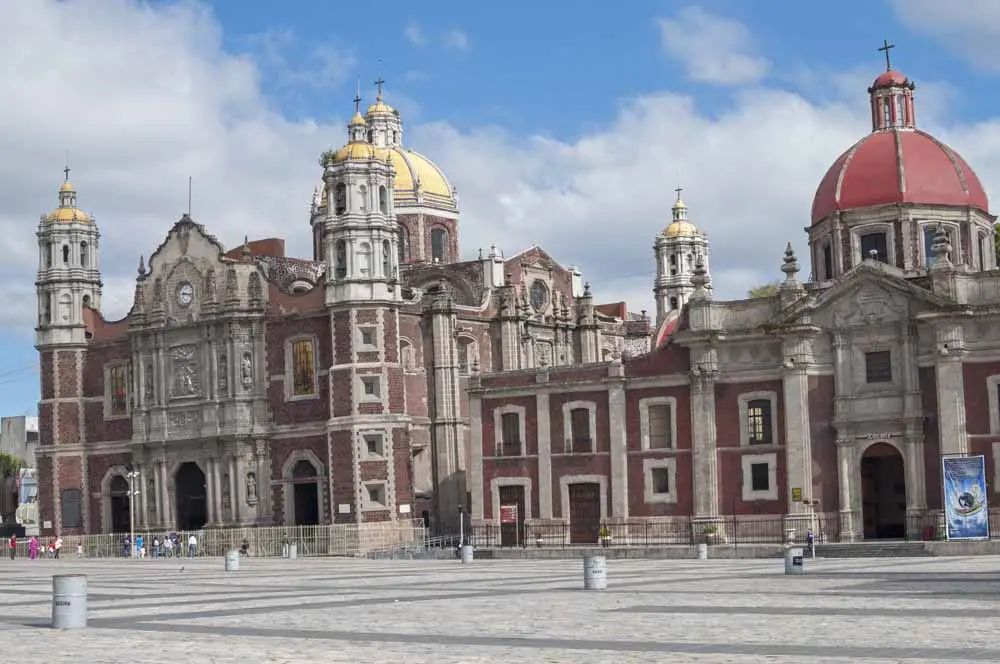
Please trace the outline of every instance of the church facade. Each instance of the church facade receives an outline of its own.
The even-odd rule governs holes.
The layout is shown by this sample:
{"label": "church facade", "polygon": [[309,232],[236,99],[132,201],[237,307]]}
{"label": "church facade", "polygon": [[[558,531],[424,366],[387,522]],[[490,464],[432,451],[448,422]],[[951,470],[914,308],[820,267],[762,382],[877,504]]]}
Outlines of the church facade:
{"label": "church facade", "polygon": [[630,357],[617,353],[608,362],[570,367],[545,367],[475,376],[471,392],[471,490],[473,522],[513,544],[526,525],[541,537],[594,545],[603,525],[621,535],[687,542],[692,530],[726,540],[733,523],[757,520],[803,531],[821,519],[828,540],[918,536],[941,523],[943,456],[985,455],[991,493],[1000,487],[1000,277],[994,253],[994,218],[979,179],[958,153],[916,127],[913,82],[889,69],[868,88],[873,130],[837,158],[817,188],[808,229],[811,269],[806,275],[789,243],[779,268],[784,276],[773,295],[738,301],[715,301],[708,274],[708,236],[688,219],[688,210],[678,195],[670,224],[655,238],[657,329],[650,353]]}
{"label": "church facade", "polygon": [[626,346],[637,354],[649,350],[650,320],[627,312],[623,303],[597,305],[577,269],[562,266],[537,246],[505,258],[495,246],[472,260],[460,260],[458,196],[442,172],[427,158],[404,147],[401,114],[383,101],[380,80],[377,99],[362,116],[357,98],[345,146],[324,152],[308,221],[314,252],[308,259],[285,256],[283,239],[264,239],[227,247],[186,214],[147,258],[140,258],[132,308],[122,320],[107,321],[101,313],[100,233],[95,219],[80,209],[68,173],[59,193],[59,207],[40,218],[36,346],[40,355],[38,501],[43,533],[77,534],[128,531],[132,499],[137,527],[168,530],[257,525],[306,525],[422,518],[438,532],[456,531],[459,509],[468,505],[469,379],[476,372],[593,364]]}

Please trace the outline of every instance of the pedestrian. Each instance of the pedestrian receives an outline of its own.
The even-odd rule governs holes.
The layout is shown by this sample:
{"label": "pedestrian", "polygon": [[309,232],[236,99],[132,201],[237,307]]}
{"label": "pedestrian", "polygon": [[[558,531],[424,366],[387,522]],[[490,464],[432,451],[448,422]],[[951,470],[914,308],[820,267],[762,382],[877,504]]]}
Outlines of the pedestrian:
{"label": "pedestrian", "polygon": [[60,550],[61,550],[63,543],[61,536],[57,535],[55,539],[54,550],[54,558],[59,559]]}
{"label": "pedestrian", "polygon": [[84,552],[82,542],[78,542],[76,549],[76,557],[79,558],[83,558],[84,556]]}
{"label": "pedestrian", "polygon": [[33,536],[29,542],[29,560],[35,560],[39,556],[40,544],[36,536]]}
{"label": "pedestrian", "polygon": [[164,542],[165,556],[169,558],[173,557],[174,540],[170,536],[166,536]]}
{"label": "pedestrian", "polygon": [[194,558],[196,554],[197,544],[197,540],[196,536],[192,533],[188,539],[188,557]]}
{"label": "pedestrian", "polygon": [[143,558],[145,553],[144,542],[144,538],[142,535],[138,535],[135,540],[136,557]]}
{"label": "pedestrian", "polygon": [[12,534],[9,539],[8,545],[9,547],[9,555],[12,562],[16,557],[17,535]]}

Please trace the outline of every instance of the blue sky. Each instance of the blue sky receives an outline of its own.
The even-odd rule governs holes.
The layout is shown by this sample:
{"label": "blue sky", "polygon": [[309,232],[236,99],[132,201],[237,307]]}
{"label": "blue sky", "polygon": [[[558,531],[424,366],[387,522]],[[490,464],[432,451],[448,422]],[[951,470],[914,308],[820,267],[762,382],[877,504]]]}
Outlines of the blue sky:
{"label": "blue sky", "polygon": [[[367,104],[373,98],[375,77],[384,76],[387,100],[403,112],[408,143],[441,165],[461,193],[463,254],[496,241],[509,255],[537,242],[566,264],[579,265],[602,301],[626,300],[634,310],[649,307],[652,258],[649,245],[668,215],[674,186],[683,184],[693,220],[709,231],[717,296],[740,298],[747,287],[775,278],[786,240],[802,252],[811,196],[826,166],[868,130],[865,86],[885,67],[878,49],[884,38],[894,43],[893,64],[918,81],[918,121],[964,153],[991,193],[1000,188],[1000,121],[996,116],[1000,2],[967,0],[960,15],[931,0],[847,0],[836,4],[740,0],[595,2],[410,2],[350,3],[291,0],[281,3],[218,0],[214,2],[39,0],[12,5],[0,30],[0,89],[6,90],[9,119],[0,130],[0,230],[14,247],[0,273],[8,313],[0,323],[0,414],[34,413],[39,388],[33,339],[36,215],[53,205],[66,150],[70,149],[82,208],[97,215],[101,230],[106,316],[116,319],[127,311],[138,254],[149,254],[183,209],[188,175],[195,176],[195,217],[230,246],[249,235],[282,235],[299,256],[307,252],[309,232],[303,210],[318,179],[315,156],[342,141],[358,78]],[[54,89],[61,89],[72,103],[52,103]]]}

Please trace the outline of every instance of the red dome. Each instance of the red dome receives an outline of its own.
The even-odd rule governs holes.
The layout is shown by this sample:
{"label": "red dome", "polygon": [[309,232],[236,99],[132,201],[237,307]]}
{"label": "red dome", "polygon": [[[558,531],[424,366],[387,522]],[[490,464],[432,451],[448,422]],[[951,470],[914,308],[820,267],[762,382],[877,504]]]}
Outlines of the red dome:
{"label": "red dome", "polygon": [[988,199],[977,176],[960,155],[925,132],[912,129],[893,129],[873,132],[854,145],[837,159],[821,181],[814,198],[811,223],[815,224],[837,211],[899,203],[968,206],[988,212]]}
{"label": "red dome", "polygon": [[899,72],[890,70],[883,73],[876,78],[872,84],[872,89],[876,89],[893,86],[905,86],[909,85],[909,81],[907,77]]}

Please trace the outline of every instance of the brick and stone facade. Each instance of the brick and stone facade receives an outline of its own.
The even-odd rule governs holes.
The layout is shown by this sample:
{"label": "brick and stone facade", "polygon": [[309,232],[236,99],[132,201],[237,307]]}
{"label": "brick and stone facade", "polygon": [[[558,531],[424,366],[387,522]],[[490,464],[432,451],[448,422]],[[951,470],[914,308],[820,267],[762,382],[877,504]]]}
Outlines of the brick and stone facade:
{"label": "brick and stone facade", "polygon": [[472,372],[572,365],[629,349],[636,354],[649,348],[649,320],[625,313],[623,304],[596,306],[577,269],[563,267],[536,246],[505,259],[495,247],[473,260],[459,261],[457,195],[430,160],[402,148],[400,116],[379,99],[363,118],[357,111],[349,126],[349,144],[324,154],[322,180],[309,215],[315,249],[311,260],[285,256],[283,239],[263,239],[228,248],[185,214],[138,269],[133,306],[123,320],[107,321],[100,312],[99,233],[94,219],[76,208],[76,192],[67,180],[60,190],[60,207],[39,221],[39,320],[35,339],[41,365],[38,463],[40,519],[44,532],[77,534],[127,530],[129,491],[135,491],[135,520],[140,527],[169,529],[240,525],[362,522],[425,517],[436,531],[457,531],[458,507],[468,509],[469,423],[468,380]]}

